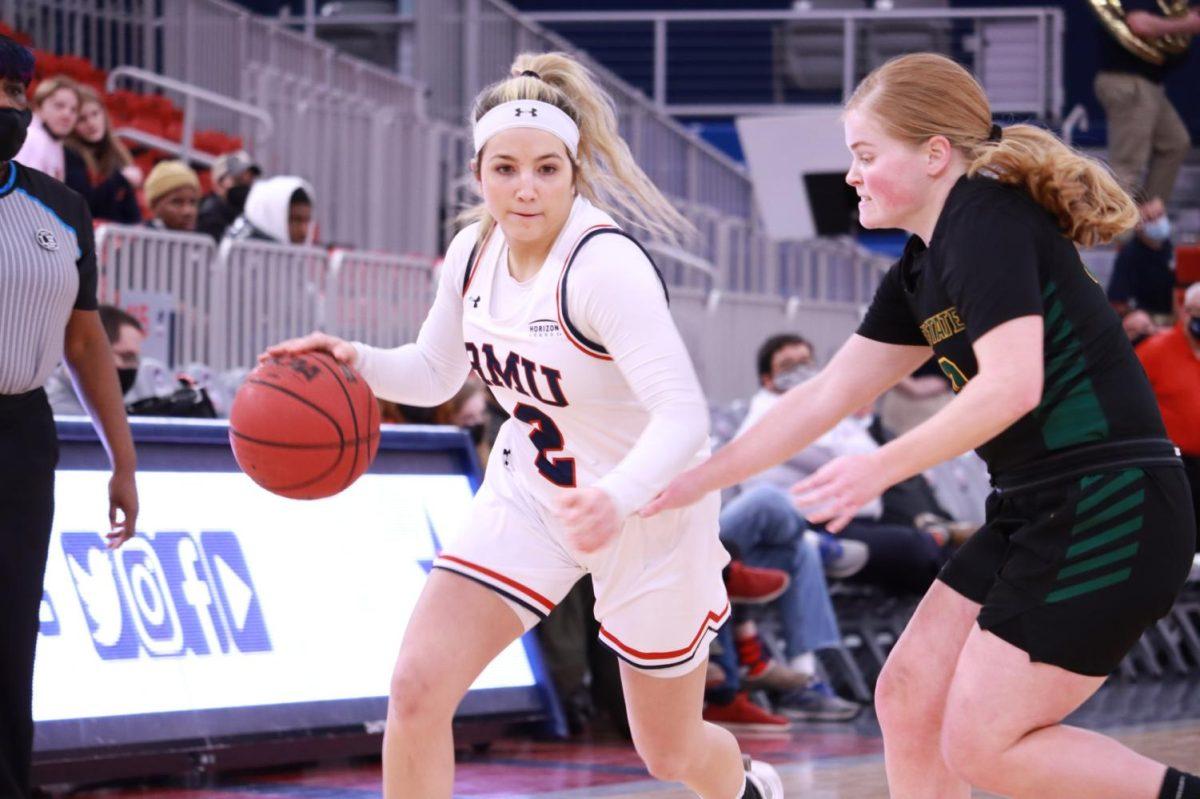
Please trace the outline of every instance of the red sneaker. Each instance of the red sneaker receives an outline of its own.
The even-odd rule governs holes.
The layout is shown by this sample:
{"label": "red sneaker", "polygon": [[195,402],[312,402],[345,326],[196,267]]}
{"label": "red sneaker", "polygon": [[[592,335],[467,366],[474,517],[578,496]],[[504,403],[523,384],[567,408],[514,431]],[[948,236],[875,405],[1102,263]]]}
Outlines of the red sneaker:
{"label": "red sneaker", "polygon": [[732,603],[745,604],[763,604],[775,600],[786,590],[790,583],[790,577],[784,570],[750,567],[739,561],[735,560],[730,563],[726,584],[727,592]]}
{"label": "red sneaker", "polygon": [[735,731],[787,731],[791,723],[788,718],[774,714],[755,704],[750,700],[745,692],[740,692],[735,695],[734,700],[727,705],[708,704],[704,707],[703,716],[705,720]]}

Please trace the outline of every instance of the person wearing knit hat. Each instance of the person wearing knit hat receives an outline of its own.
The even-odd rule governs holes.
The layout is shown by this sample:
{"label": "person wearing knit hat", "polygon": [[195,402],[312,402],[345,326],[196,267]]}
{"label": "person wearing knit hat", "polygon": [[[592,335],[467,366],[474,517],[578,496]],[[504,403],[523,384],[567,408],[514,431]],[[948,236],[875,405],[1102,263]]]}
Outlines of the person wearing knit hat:
{"label": "person wearing knit hat", "polygon": [[146,225],[155,228],[176,231],[194,231],[196,227],[200,192],[200,184],[196,173],[182,161],[173,160],[159,162],[150,172],[144,183],[145,198],[153,217]]}

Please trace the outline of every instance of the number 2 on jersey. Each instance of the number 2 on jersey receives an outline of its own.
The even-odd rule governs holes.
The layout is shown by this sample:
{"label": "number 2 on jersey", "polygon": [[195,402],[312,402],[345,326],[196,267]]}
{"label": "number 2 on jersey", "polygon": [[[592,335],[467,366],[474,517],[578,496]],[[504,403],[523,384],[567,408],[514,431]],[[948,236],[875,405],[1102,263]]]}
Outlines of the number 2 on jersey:
{"label": "number 2 on jersey", "polygon": [[532,427],[529,437],[538,450],[535,464],[540,474],[555,485],[566,488],[571,488],[576,486],[575,462],[573,458],[550,458],[549,453],[559,452],[563,449],[565,441],[561,432],[553,420],[547,414],[535,407],[519,402],[513,412],[514,417]]}

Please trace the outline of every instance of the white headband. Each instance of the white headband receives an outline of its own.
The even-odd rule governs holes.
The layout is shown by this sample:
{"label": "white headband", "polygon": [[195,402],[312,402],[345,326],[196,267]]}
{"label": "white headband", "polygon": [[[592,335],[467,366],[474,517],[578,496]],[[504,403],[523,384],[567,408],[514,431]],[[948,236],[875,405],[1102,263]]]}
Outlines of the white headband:
{"label": "white headband", "polygon": [[503,103],[486,112],[475,124],[473,134],[475,155],[479,153],[488,140],[500,132],[512,128],[532,128],[546,131],[560,139],[566,146],[572,158],[576,157],[580,133],[577,125],[565,112],[550,103],[534,100],[516,100]]}

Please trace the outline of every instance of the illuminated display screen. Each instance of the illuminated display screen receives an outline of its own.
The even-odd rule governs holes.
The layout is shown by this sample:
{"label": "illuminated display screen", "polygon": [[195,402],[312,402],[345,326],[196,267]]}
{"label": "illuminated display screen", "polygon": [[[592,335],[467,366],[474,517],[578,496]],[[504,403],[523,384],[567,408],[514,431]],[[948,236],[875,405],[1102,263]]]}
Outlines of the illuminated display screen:
{"label": "illuminated display screen", "polygon": [[[66,443],[56,482],[56,509],[42,604],[33,703],[39,750],[364,723],[384,718],[390,673],[408,620],[436,550],[456,537],[466,517],[475,475],[464,470],[462,453],[440,454],[426,437],[420,452],[404,451],[405,434],[388,435],[373,470],[335,498],[301,502],[273,496],[234,470],[227,446],[220,448],[218,431],[194,429],[207,443],[139,443],[139,535],[114,552],[105,550],[108,472],[99,468],[104,454],[94,442]],[[492,695],[489,712],[528,704],[538,691],[527,647],[518,641],[494,661],[473,685],[472,694]]]}

